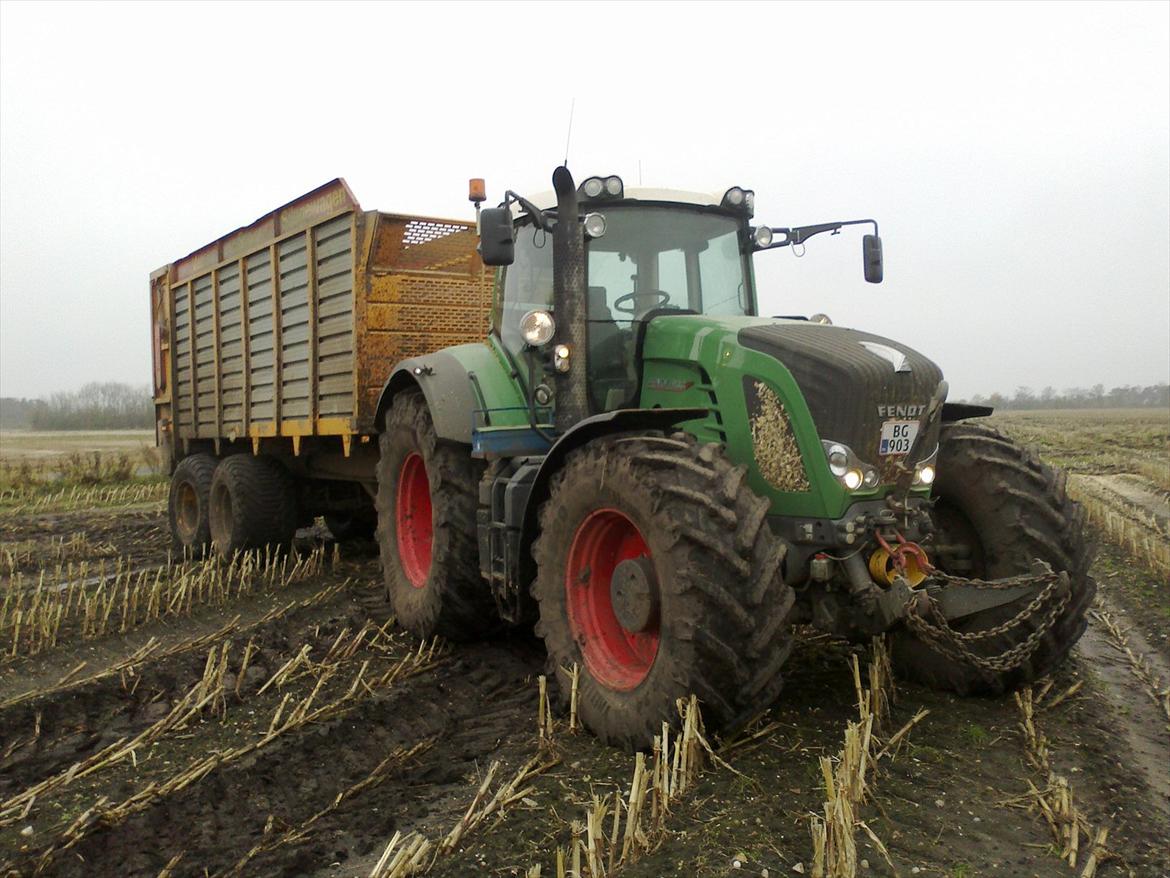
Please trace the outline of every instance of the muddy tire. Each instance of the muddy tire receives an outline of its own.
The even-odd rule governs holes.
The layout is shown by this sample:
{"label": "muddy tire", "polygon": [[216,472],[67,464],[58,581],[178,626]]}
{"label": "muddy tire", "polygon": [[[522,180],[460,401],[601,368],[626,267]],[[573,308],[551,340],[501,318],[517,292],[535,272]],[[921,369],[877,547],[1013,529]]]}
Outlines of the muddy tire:
{"label": "muddy tire", "polygon": [[583,723],[603,740],[628,748],[648,745],[664,721],[677,722],[676,700],[696,693],[701,701],[705,720],[711,730],[731,729],[771,705],[782,687],[781,669],[792,647],[790,619],[795,597],[781,576],[786,545],[770,531],[765,519],[769,504],[744,484],[745,468],[732,466],[717,445],[700,445],[684,433],[668,437],[649,435],[622,436],[596,441],[572,453],[552,481],[550,497],[540,511],[541,532],[532,550],[539,569],[533,592],[539,607],[538,634],[544,639],[552,668],[580,666],[578,709]]}
{"label": "muddy tire", "polygon": [[238,454],[225,458],[216,469],[210,492],[210,527],[213,544],[222,558],[229,558],[237,552],[268,547],[289,547],[295,535],[297,512],[294,481],[282,464],[270,457]]}
{"label": "muddy tire", "polygon": [[[939,568],[959,576],[992,579],[1030,573],[1033,558],[1049,563],[1054,571],[1067,571],[1071,592],[1067,605],[1024,664],[1010,671],[988,671],[942,656],[904,629],[890,636],[894,665],[900,675],[926,685],[963,694],[1001,694],[1040,678],[1060,664],[1086,628],[1086,615],[1097,589],[1088,572],[1093,552],[1084,532],[1084,511],[1066,494],[1066,476],[996,430],[981,424],[944,425],[940,440],[934,516],[942,544],[964,544],[969,550],[960,558],[939,557]],[[1028,598],[966,618],[953,627],[964,632],[986,630],[1012,618],[1029,603]],[[1024,641],[1037,628],[1033,620],[980,644],[979,653],[990,657]]]}
{"label": "muddy tire", "polygon": [[387,593],[399,623],[421,638],[437,635],[453,640],[470,640],[498,630],[500,624],[491,590],[479,574],[476,514],[482,463],[472,459],[468,447],[438,440],[424,398],[417,391],[397,394],[386,417],[378,461],[377,535]]}
{"label": "muddy tire", "polygon": [[211,483],[219,460],[208,454],[195,454],[182,459],[176,467],[171,479],[168,500],[168,515],[173,548],[177,555],[194,558],[203,557],[211,546],[210,517],[210,495]]}

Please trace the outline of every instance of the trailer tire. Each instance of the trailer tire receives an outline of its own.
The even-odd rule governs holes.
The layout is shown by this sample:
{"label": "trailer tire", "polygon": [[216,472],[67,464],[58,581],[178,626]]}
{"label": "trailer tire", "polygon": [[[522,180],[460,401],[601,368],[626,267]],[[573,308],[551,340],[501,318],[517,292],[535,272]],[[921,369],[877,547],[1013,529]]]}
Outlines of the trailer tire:
{"label": "trailer tire", "polygon": [[290,546],[296,531],[297,511],[294,481],[286,468],[274,458],[262,455],[237,454],[225,458],[216,469],[210,492],[210,525],[212,541],[221,557],[228,559],[238,552],[271,546],[281,548]]}
{"label": "trailer tire", "polygon": [[770,504],[745,485],[746,468],[731,465],[718,445],[700,445],[686,433],[622,435],[596,440],[571,453],[552,481],[549,498],[540,509],[541,532],[532,549],[539,569],[533,591],[541,614],[535,630],[546,642],[551,670],[579,666],[578,709],[582,722],[604,741],[631,749],[649,745],[665,722],[678,723],[677,699],[698,695],[709,730],[727,732],[771,706],[782,688],[781,670],[791,650],[794,592],[782,578],[786,544],[772,533],[766,520]]}
{"label": "trailer tire", "polygon": [[[1071,593],[1064,609],[1023,664],[1009,671],[990,671],[940,655],[904,628],[890,635],[893,664],[899,675],[928,686],[965,695],[999,695],[1039,679],[1061,663],[1087,627],[1086,615],[1097,590],[1089,571],[1093,546],[1084,533],[1085,511],[1066,494],[1066,474],[1046,464],[1031,452],[995,429],[982,424],[945,424],[940,437],[934,516],[947,541],[968,543],[972,552],[962,570],[947,570],[947,558],[939,558],[940,569],[969,577],[992,579],[1030,573],[1034,558],[1048,563],[1054,571],[1067,571]],[[1029,601],[1024,599],[965,618],[954,627],[963,632],[983,631],[1013,618]],[[1030,620],[1004,634],[980,642],[979,652],[991,656],[1018,644],[1036,629]]]}
{"label": "trailer tire", "polygon": [[211,545],[210,519],[209,511],[211,482],[219,460],[209,454],[201,453],[191,455],[181,460],[172,474],[168,497],[168,515],[173,548],[178,555],[191,558],[204,557]]}
{"label": "trailer tire", "polygon": [[479,573],[477,529],[478,487],[484,465],[471,457],[469,447],[438,440],[424,397],[418,392],[401,392],[393,398],[379,441],[377,508],[378,516],[377,534],[386,589],[399,624],[423,639],[436,635],[452,640],[470,640],[497,631],[501,625],[490,588]]}

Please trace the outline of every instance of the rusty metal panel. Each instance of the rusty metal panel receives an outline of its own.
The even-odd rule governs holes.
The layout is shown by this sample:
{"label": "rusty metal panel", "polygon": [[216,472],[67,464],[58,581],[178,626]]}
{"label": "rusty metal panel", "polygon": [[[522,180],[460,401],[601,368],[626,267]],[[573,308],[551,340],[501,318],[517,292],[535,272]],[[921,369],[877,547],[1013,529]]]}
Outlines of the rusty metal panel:
{"label": "rusty metal panel", "polygon": [[389,214],[367,214],[370,257],[364,273],[364,294],[358,325],[359,424],[365,430],[373,429],[374,406],[391,369],[399,361],[450,346],[484,339],[488,331],[493,275],[477,256],[474,224]]}
{"label": "rusty metal panel", "polygon": [[197,418],[196,429],[197,435],[212,437],[216,435],[217,412],[216,407],[216,384],[215,365],[216,359],[214,325],[214,306],[213,285],[211,275],[207,274],[196,278],[192,281],[194,307],[195,387],[197,403]]}
{"label": "rusty metal panel", "polygon": [[266,248],[245,258],[249,328],[250,367],[249,372],[250,420],[254,423],[274,422],[275,416],[273,387],[275,379],[274,371],[272,271],[269,256],[270,251]]}
{"label": "rusty metal panel", "polygon": [[280,406],[281,418],[287,421],[310,418],[309,393],[309,330],[308,278],[305,233],[278,243],[280,320]]}
{"label": "rusty metal panel", "polygon": [[275,239],[297,232],[337,214],[361,209],[359,204],[343,179],[338,178],[261,217],[249,225],[238,229],[197,250],[171,265],[172,280],[181,282],[208,271],[223,262],[230,261],[255,252]]}
{"label": "rusty metal panel", "polygon": [[179,431],[184,432],[193,429],[192,410],[191,329],[189,298],[186,285],[171,287],[174,315],[173,336],[175,371],[175,399],[174,410]]}
{"label": "rusty metal panel", "polygon": [[172,368],[171,409],[180,436],[221,440],[253,436],[303,436],[372,431],[373,407],[390,370],[401,359],[485,337],[490,309],[492,274],[477,257],[474,224],[372,212],[363,214],[343,181],[333,181],[155,273],[170,296],[171,322],[165,329]]}
{"label": "rusty metal panel", "polygon": [[317,371],[317,399],[318,415],[322,417],[351,417],[354,413],[354,385],[353,374],[354,352],[354,278],[353,215],[345,215],[318,226],[313,230],[316,277]]}
{"label": "rusty metal panel", "polygon": [[243,435],[243,349],[241,327],[240,267],[238,262],[232,262],[217,270],[217,283],[219,298],[220,397],[220,430],[238,435]]}

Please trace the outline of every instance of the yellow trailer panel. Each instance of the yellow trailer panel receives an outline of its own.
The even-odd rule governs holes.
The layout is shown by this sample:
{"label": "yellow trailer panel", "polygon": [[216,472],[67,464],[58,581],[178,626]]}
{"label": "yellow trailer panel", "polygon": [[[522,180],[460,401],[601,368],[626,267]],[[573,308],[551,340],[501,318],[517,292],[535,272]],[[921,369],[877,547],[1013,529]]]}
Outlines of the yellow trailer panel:
{"label": "yellow trailer panel", "polygon": [[292,452],[299,453],[304,437],[340,436],[347,454],[354,437],[373,434],[376,400],[393,365],[406,358],[486,337],[493,277],[478,257],[473,223],[363,210],[343,180],[337,179],[152,273],[151,288],[155,401],[159,444],[185,452],[193,442],[212,444],[217,452],[223,443],[250,441],[257,450],[262,439],[291,436]]}

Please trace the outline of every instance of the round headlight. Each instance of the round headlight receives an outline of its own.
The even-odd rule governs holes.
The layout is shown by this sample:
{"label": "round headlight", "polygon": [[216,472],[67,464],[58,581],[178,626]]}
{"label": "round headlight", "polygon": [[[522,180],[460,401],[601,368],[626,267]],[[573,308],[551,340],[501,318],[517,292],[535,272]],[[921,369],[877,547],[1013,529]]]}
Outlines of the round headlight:
{"label": "round headlight", "polygon": [[835,445],[829,449],[828,460],[830,469],[834,476],[840,477],[844,475],[848,468],[848,455],[846,450],[843,446]]}
{"label": "round headlight", "polygon": [[919,483],[926,485],[932,484],[935,479],[936,473],[935,468],[931,465],[928,464],[920,468],[917,473]]}
{"label": "round headlight", "polygon": [[863,479],[863,475],[861,470],[854,468],[847,471],[843,478],[843,482],[849,490],[854,490],[861,486]]}
{"label": "round headlight", "polygon": [[570,367],[570,349],[567,345],[559,344],[554,347],[554,367],[556,371],[564,373],[569,371]]}
{"label": "round headlight", "polygon": [[876,486],[879,480],[877,471],[873,469],[867,469],[864,475],[863,483],[866,487],[871,488]]}
{"label": "round headlight", "polygon": [[604,181],[600,178],[591,178],[586,180],[582,186],[582,190],[587,197],[592,198],[598,197],[602,192],[604,188]]}
{"label": "round headlight", "polygon": [[754,192],[748,190],[745,195],[745,200],[746,206],[748,210],[754,212]]}
{"label": "round headlight", "polygon": [[585,216],[584,223],[583,222],[585,234],[590,238],[599,238],[605,235],[606,229],[606,220],[603,214],[595,213],[591,213]]}
{"label": "round headlight", "polygon": [[623,187],[621,179],[615,175],[605,179],[605,188],[608,194],[612,196],[617,196],[621,194]]}
{"label": "round headlight", "polygon": [[528,312],[521,318],[519,327],[522,338],[528,344],[534,347],[542,346],[551,340],[555,332],[555,322],[551,314],[545,310],[536,309]]}
{"label": "round headlight", "polygon": [[832,325],[832,322],[828,315],[821,313],[816,313],[809,318],[809,322],[822,325]]}
{"label": "round headlight", "polygon": [[770,246],[773,240],[773,233],[770,227],[762,226],[755,229],[754,236],[755,244],[762,248]]}
{"label": "round headlight", "polygon": [[738,187],[732,187],[726,194],[726,198],[729,204],[736,206],[743,204],[745,197],[745,191]]}

